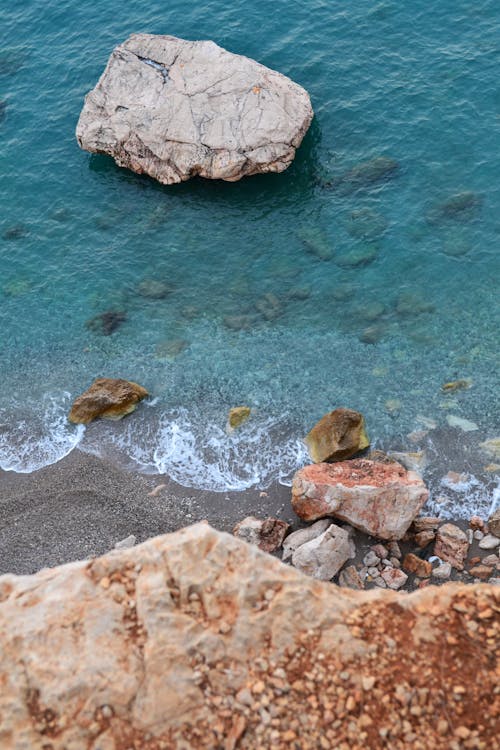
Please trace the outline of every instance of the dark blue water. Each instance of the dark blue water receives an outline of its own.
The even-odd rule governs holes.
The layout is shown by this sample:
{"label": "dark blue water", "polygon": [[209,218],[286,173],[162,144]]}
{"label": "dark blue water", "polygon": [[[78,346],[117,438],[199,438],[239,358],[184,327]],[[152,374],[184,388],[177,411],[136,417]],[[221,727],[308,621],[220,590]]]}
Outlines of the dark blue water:
{"label": "dark blue water", "polygon": [[[150,470],[163,470],[184,484],[218,489],[241,488],[288,475],[306,456],[299,437],[324,412],[342,404],[364,412],[371,436],[385,441],[422,427],[422,416],[441,426],[453,415],[476,423],[481,440],[495,435],[500,221],[500,5],[493,0],[471,4],[469,0],[403,3],[354,0],[347,2],[179,2],[29,2],[1,9],[0,93],[1,107],[0,347],[2,382],[0,401],[0,467],[24,472],[58,460],[76,445],[96,452],[112,450]],[[233,185],[199,180],[167,188],[116,167],[111,159],[80,152],[73,134],[85,95],[95,84],[113,47],[137,30],[194,39],[208,38],[286,74],[309,90],[316,116],[293,165],[284,174],[253,177]],[[67,405],[98,375],[129,378],[145,385],[156,399],[124,423],[79,430],[66,424]],[[387,179],[373,182],[337,179],[358,165],[383,155],[400,165]],[[238,435],[228,438],[224,429],[228,407],[242,403],[253,406],[253,417]],[[109,337],[88,328],[86,322],[108,309],[124,313],[126,320]],[[156,300],[139,293],[150,279],[163,280],[169,293]],[[455,378],[471,379],[471,388],[446,395],[440,385]],[[446,200],[465,191],[468,208],[460,211]],[[261,314],[263,302],[273,309],[268,319]]]}

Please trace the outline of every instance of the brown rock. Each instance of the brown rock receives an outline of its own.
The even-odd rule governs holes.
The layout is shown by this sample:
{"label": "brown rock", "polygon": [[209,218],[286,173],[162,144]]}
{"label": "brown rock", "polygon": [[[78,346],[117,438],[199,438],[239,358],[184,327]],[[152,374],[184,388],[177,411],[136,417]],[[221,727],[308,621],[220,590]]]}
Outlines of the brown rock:
{"label": "brown rock", "polygon": [[311,430],[305,439],[312,460],[316,463],[327,461],[341,461],[350,457],[369,446],[369,440],[366,434],[363,415],[350,409],[340,408],[325,415]]}
{"label": "brown rock", "polygon": [[328,516],[334,516],[373,536],[388,540],[401,538],[427,499],[428,492],[421,478],[412,472],[408,472],[399,464],[385,464],[361,459],[331,464],[324,463],[306,466],[295,474],[292,486],[292,505],[298,516],[304,520],[309,521]]}
{"label": "brown rock", "polygon": [[416,575],[421,578],[427,578],[431,576],[432,570],[432,564],[429,562],[420,558],[412,553],[408,553],[403,560],[402,565],[405,570]]}
{"label": "brown rock", "polygon": [[364,584],[355,566],[351,565],[345,568],[339,573],[339,577],[338,581],[340,587],[344,588],[348,588],[358,590],[364,590]]}
{"label": "brown rock", "polygon": [[417,518],[413,521],[412,528],[416,533],[429,530],[436,531],[442,521],[439,518],[430,516],[422,516]]}
{"label": "brown rock", "polygon": [[248,543],[256,545],[263,551],[269,553],[273,552],[281,547],[285,536],[289,528],[289,524],[284,521],[270,517],[264,520],[250,516],[237,523],[233,530],[233,534]]}
{"label": "brown rock", "polygon": [[435,532],[431,530],[424,530],[415,534],[415,541],[418,547],[421,548],[425,547],[435,539]]}
{"label": "brown rock", "polygon": [[492,569],[490,566],[482,564],[483,565],[477,565],[471,568],[469,572],[473,577],[478,578],[482,580],[486,580],[490,577],[492,573]]}
{"label": "brown rock", "polygon": [[74,401],[67,419],[76,424],[87,424],[97,418],[103,418],[117,420],[134,411],[139,401],[149,395],[147,390],[136,383],[120,379],[97,378],[87,390]]}
{"label": "brown rock", "polygon": [[469,527],[473,530],[475,530],[484,531],[485,525],[484,520],[480,517],[476,515],[474,515],[470,518],[469,523]]}
{"label": "brown rock", "polygon": [[488,529],[490,533],[500,538],[500,506],[491,514],[488,520]]}
{"label": "brown rock", "polygon": [[463,570],[469,546],[466,534],[458,527],[452,524],[448,523],[438,528],[434,552],[441,560],[448,562],[458,570]]}
{"label": "brown rock", "polygon": [[251,412],[251,408],[247,406],[240,406],[238,407],[234,407],[229,410],[228,421],[228,425],[230,429],[234,429],[238,427],[246,421],[250,416]]}
{"label": "brown rock", "polygon": [[[349,747],[381,750],[388,747],[449,748],[454,729],[465,725],[486,749],[498,745],[498,715],[490,707],[499,681],[494,669],[500,629],[494,614],[500,602],[500,589],[491,585],[430,587],[405,596],[385,588],[360,593],[313,580],[233,537],[201,524],[94,560],[73,563],[32,576],[5,576],[0,579],[0,748],[7,750],[146,748],[177,750],[285,748],[294,731],[302,750]],[[472,638],[464,636],[464,611]],[[100,583],[105,577],[110,583],[106,589]]]}

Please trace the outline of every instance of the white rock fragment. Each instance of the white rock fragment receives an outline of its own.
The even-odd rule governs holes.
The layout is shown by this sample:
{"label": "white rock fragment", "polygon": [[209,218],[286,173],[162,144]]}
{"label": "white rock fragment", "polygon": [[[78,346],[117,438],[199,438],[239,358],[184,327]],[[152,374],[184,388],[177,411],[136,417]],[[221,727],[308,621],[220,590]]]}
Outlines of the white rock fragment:
{"label": "white rock fragment", "polygon": [[434,568],[431,575],[435,578],[439,580],[445,580],[450,578],[452,569],[450,562],[442,562],[438,567]]}
{"label": "white rock fragment", "polygon": [[489,550],[494,549],[500,545],[500,538],[497,537],[491,534],[488,534],[481,539],[478,546],[482,549]]}
{"label": "white rock fragment", "polygon": [[282,560],[284,561],[290,558],[296,549],[322,534],[331,525],[331,520],[327,518],[319,520],[306,528],[300,529],[288,535],[283,543],[283,553]]}
{"label": "white rock fragment", "polygon": [[144,34],[134,34],[113,50],[105,70],[96,86],[86,97],[76,132],[79,145],[90,152],[109,154],[120,165],[141,174],[145,173],[165,184],[178,183],[197,175],[208,178],[235,181],[246,175],[283,171],[290,165],[314,115],[307,92],[287,77],[248,58],[228,52],[211,41],[188,41],[171,36]]}
{"label": "white rock fragment", "polygon": [[114,547],[119,550],[123,549],[127,549],[133,547],[136,543],[136,539],[135,535],[129,535],[129,536],[115,543]]}
{"label": "white rock fragment", "polygon": [[465,432],[475,431],[479,429],[477,424],[469,420],[460,417],[455,415],[447,415],[446,420],[451,427],[455,427]]}
{"label": "white rock fragment", "polygon": [[338,572],[347,560],[355,556],[355,548],[348,531],[332,523],[327,530],[314,539],[301,545],[292,555],[292,564],[297,568],[308,575],[321,580],[331,580]]}

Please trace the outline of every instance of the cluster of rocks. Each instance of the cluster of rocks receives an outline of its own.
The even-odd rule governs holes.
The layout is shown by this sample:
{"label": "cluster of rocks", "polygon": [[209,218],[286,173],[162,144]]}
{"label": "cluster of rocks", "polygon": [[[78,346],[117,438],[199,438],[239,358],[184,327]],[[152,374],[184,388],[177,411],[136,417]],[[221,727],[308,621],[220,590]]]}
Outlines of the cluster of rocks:
{"label": "cluster of rocks", "polygon": [[[455,578],[500,581],[500,523],[498,510],[487,522],[473,516],[468,530],[438,518],[419,515],[429,495],[422,478],[415,472],[407,469],[393,457],[373,450],[367,458],[348,458],[369,446],[362,415],[349,409],[337,409],[323,417],[305,438],[311,457],[318,462],[304,467],[295,474],[292,485],[292,507],[302,521],[316,521],[312,525],[289,533],[289,525],[277,519],[246,518],[235,527],[234,534],[271,553],[283,549],[282,558],[307,574],[322,580],[336,580],[341,586],[358,589],[374,586],[385,588],[421,587]],[[358,539],[358,550],[354,540],[355,530],[366,535]],[[473,543],[477,543],[477,550],[469,556]],[[273,529],[272,539],[268,529]],[[368,540],[379,540],[374,544]]]}
{"label": "cluster of rocks", "polygon": [[498,745],[498,677],[494,666],[499,636],[500,589],[489,585],[430,587],[405,597],[391,590],[348,592],[315,580],[231,536],[200,524],[128,549],[119,549],[97,559],[74,563],[28,576],[7,575],[0,578],[0,746],[13,750],[71,748],[150,750],[252,750],[298,748],[305,750],[379,750],[383,748],[427,750],[488,750]]}

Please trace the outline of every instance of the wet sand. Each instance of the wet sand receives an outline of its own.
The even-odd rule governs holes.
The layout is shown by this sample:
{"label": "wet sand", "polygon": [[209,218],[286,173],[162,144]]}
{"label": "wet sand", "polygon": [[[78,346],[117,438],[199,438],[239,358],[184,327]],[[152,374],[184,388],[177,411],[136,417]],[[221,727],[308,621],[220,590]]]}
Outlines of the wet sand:
{"label": "wet sand", "polygon": [[[248,515],[266,516],[273,515],[298,525],[290,504],[290,489],[277,484],[264,495],[258,490],[218,493],[185,488],[160,475],[146,476],[119,467],[105,460],[75,450],[59,462],[28,475],[0,471],[0,573],[12,572],[20,574],[32,573],[41,568],[101,554],[113,548],[115,543],[132,534],[141,542],[152,536],[167,533],[204,519],[218,529],[230,531],[236,522]],[[149,493],[164,484],[154,496]]]}

